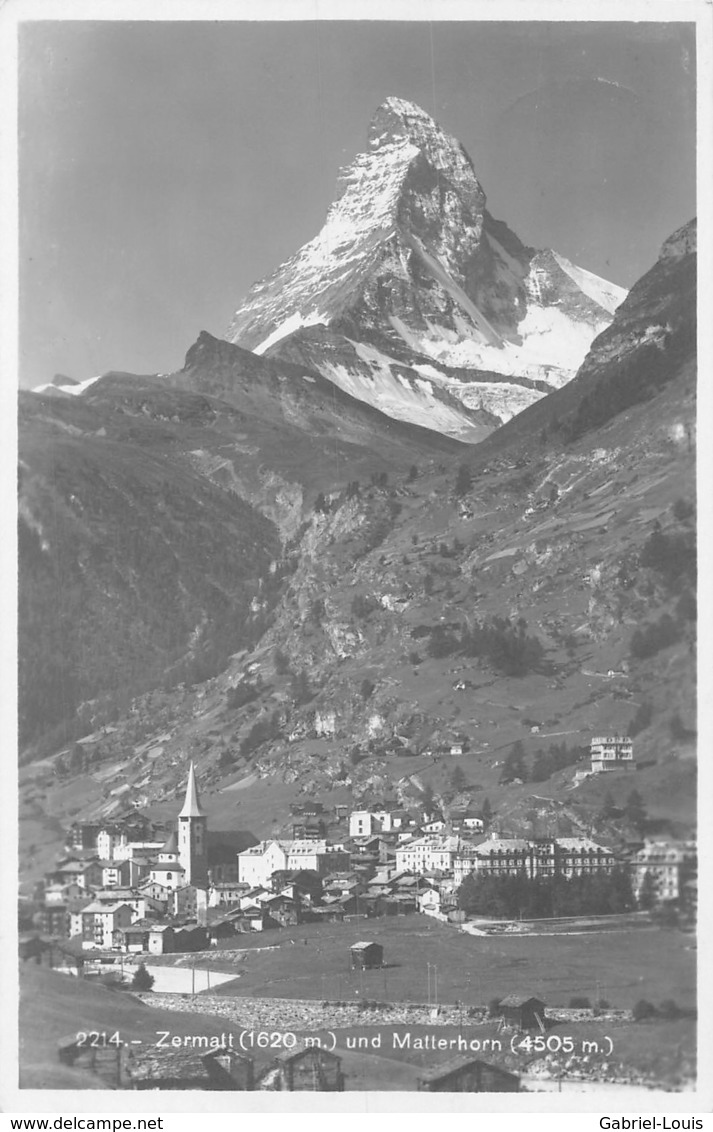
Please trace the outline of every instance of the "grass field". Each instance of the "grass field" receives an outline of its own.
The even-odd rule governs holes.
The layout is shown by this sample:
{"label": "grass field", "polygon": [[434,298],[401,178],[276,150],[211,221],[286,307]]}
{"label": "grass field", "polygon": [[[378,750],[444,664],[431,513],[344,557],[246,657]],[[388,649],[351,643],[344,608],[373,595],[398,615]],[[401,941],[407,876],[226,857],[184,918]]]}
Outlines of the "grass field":
{"label": "grass field", "polygon": [[[437,970],[439,1002],[479,1005],[512,992],[536,995],[550,1005],[567,1006],[572,995],[587,995],[592,1001],[604,997],[616,1008],[631,1008],[641,997],[657,1003],[671,997],[682,1007],[694,1007],[696,995],[694,937],[677,932],[643,928],[583,936],[529,937],[473,937],[421,915],[366,921],[324,925],[307,925],[241,937],[237,967],[239,978],[218,988],[220,994],[329,1000],[348,1000],[364,996],[381,1001],[429,1002],[429,980],[433,1002],[434,966]],[[384,945],[385,969],[360,973],[349,971],[349,945],[366,938]]]}
{"label": "grass field", "polygon": [[[438,1002],[476,1004],[517,991],[541,996],[550,1007],[567,1004],[574,994],[608,998],[613,1007],[626,1008],[642,997],[657,1003],[672,997],[683,1007],[694,1005],[694,954],[690,935],[646,929],[581,937],[471,937],[421,916],[349,924],[315,925],[245,937],[240,952],[215,952],[210,963],[239,970],[241,976],[212,992],[217,1000],[229,996],[331,1000],[426,1001],[434,1001],[435,972],[438,968]],[[218,1036],[232,1028],[225,1018],[209,1015],[210,1004],[197,995],[190,1012],[154,1008],[130,996],[25,963],[21,969],[20,1063],[22,1088],[100,1088],[93,1075],[58,1064],[57,1041],[80,1029],[119,1030],[123,1039],[155,1043],[157,1031]],[[471,1027],[465,1010],[461,1026],[379,1025],[379,1013],[364,1014],[364,1024],[339,1029],[336,1042],[350,1090],[415,1089],[419,1072],[454,1056],[453,1052],[394,1048],[392,1035],[410,1030],[415,1037],[436,1032],[438,1037],[475,1036],[481,1040],[498,1034],[493,1022]],[[689,1019],[641,1024],[605,1019],[557,1024],[552,1032],[597,1041],[608,1035],[613,1043],[612,1061],[674,1084],[682,1065],[691,1065],[695,1055],[695,1023]],[[361,938],[373,938],[384,945],[386,968],[357,975],[348,969],[349,946]],[[534,1057],[520,1054],[513,1057],[504,1045],[502,1054],[473,1053],[523,1073]],[[382,1048],[350,1048],[349,1039],[372,1036],[382,1032]],[[272,1056],[256,1050],[258,1065]]]}

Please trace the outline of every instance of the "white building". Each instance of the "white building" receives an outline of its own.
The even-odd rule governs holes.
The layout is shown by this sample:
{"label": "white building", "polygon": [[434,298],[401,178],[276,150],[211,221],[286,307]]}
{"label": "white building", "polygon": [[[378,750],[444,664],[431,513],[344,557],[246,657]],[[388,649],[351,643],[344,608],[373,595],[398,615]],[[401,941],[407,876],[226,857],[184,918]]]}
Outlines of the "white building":
{"label": "white building", "polygon": [[424,833],[439,833],[445,829],[446,825],[445,820],[438,818],[440,819],[435,819],[423,825],[422,828]]}
{"label": "white building", "polygon": [[120,854],[124,853],[129,841],[127,833],[122,830],[108,826],[100,830],[97,835],[96,847],[99,858],[108,861],[114,860],[114,858],[121,859]]}
{"label": "white building", "polygon": [[616,859],[611,849],[601,846],[586,838],[527,839],[492,837],[472,850],[476,860],[475,872],[483,875],[500,876],[511,876],[523,874],[530,878],[560,876],[570,877],[612,871],[616,865]]}
{"label": "white building", "polygon": [[134,914],[132,908],[126,903],[106,904],[95,902],[86,906],[81,912],[82,922],[82,949],[110,949],[120,944],[116,934],[121,929],[126,928],[131,924]]}
{"label": "white building", "polygon": [[346,869],[350,866],[350,855],[340,847],[331,845],[325,840],[293,839],[263,841],[238,854],[238,879],[241,884],[269,887],[270,878],[277,871],[293,871],[308,870],[323,874]]}
{"label": "white building", "polygon": [[155,862],[151,865],[149,877],[150,881],[154,882],[171,891],[186,884],[185,871],[182,865],[177,863],[165,863]]}
{"label": "white building", "polygon": [[287,853],[287,871],[313,870],[321,875],[332,872],[348,869],[351,863],[349,854],[338,846],[333,846],[324,840],[314,840],[304,839],[283,843]]}
{"label": "white building", "polygon": [[349,837],[370,836],[376,833],[393,832],[402,828],[405,820],[405,811],[369,810],[361,810],[351,812],[349,822]]}
{"label": "white building", "polygon": [[433,915],[440,913],[442,904],[442,894],[436,889],[430,888],[417,895],[416,900],[418,908],[421,913]]}
{"label": "white building", "polygon": [[596,773],[609,771],[617,769],[633,769],[634,764],[633,751],[633,742],[629,737],[615,736],[598,736],[592,738],[590,744],[591,765],[592,771]]}
{"label": "white building", "polygon": [[238,879],[240,883],[247,884],[251,887],[268,887],[270,878],[275,871],[287,869],[287,853],[281,842],[276,840],[266,840],[243,851],[237,855],[238,869]]}
{"label": "white building", "polygon": [[459,886],[467,876],[476,871],[479,865],[479,858],[471,848],[454,854],[453,861],[453,871],[454,885]]}
{"label": "white building", "polygon": [[406,871],[412,873],[421,873],[429,871],[451,872],[453,865],[453,859],[460,847],[460,840],[456,837],[441,837],[434,835],[428,835],[399,846],[396,850],[396,867],[398,871]]}
{"label": "white building", "polygon": [[466,816],[463,820],[463,827],[468,830],[475,832],[482,832],[484,827],[483,821],[481,818],[473,816]]}
{"label": "white building", "polygon": [[226,882],[211,885],[208,890],[208,898],[207,903],[209,907],[237,904],[241,896],[247,891],[244,883],[236,882]]}
{"label": "white building", "polygon": [[697,874],[697,846],[695,841],[667,842],[649,842],[635,856],[633,868],[633,890],[638,901],[648,877],[655,902],[675,901],[681,898],[683,885]]}

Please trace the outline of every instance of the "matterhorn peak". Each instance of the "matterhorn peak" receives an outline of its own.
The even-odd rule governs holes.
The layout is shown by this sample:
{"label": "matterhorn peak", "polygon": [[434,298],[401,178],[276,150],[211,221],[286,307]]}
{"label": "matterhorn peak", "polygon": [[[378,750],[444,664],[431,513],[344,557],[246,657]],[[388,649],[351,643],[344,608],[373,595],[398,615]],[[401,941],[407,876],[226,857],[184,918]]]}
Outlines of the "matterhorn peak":
{"label": "matterhorn peak", "polygon": [[[240,305],[226,334],[228,340],[256,353],[272,352],[316,369],[345,390],[393,416],[441,430],[431,401],[444,398],[503,420],[574,376],[594,337],[607,326],[626,293],[552,251],[529,248],[503,223],[493,219],[486,209],[486,198],[465,148],[418,105],[392,95],[378,107],[369,126],[367,148],[339,173],[336,196],[319,234],[267,278],[253,286]],[[462,434],[474,439],[468,413]],[[449,407],[449,430],[455,435],[452,417]]]}
{"label": "matterhorn peak", "polygon": [[377,109],[368,128],[368,144],[371,149],[379,148],[381,145],[401,139],[406,140],[419,147],[437,140],[440,145],[451,143],[457,146],[459,142],[448,137],[434,119],[417,104],[395,97],[388,97]]}
{"label": "matterhorn peak", "polygon": [[433,167],[458,181],[467,182],[472,181],[479,198],[480,208],[485,205],[485,194],[476,179],[471,159],[460,142],[455,138],[447,134],[429,114],[416,104],[396,97],[388,97],[377,109],[368,129],[368,142],[370,150],[377,150],[386,144],[407,142],[423,154]]}

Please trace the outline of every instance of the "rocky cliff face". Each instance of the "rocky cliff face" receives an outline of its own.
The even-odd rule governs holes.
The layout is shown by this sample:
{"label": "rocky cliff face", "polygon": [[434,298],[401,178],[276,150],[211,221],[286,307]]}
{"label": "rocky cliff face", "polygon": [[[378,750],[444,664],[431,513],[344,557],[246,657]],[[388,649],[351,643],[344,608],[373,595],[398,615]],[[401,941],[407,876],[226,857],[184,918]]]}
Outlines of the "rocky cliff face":
{"label": "rocky cliff face", "polygon": [[[368,149],[340,174],[337,197],[319,234],[265,280],[255,284],[238,309],[225,337],[252,351],[276,355],[316,367],[334,383],[393,416],[476,441],[472,420],[458,420],[459,403],[492,415],[486,432],[572,377],[596,335],[607,326],[626,291],[573,264],[553,251],[528,249],[506,225],[491,216],[467,152],[416,105],[391,97],[378,109],[369,129]],[[508,396],[503,378],[514,388]]]}

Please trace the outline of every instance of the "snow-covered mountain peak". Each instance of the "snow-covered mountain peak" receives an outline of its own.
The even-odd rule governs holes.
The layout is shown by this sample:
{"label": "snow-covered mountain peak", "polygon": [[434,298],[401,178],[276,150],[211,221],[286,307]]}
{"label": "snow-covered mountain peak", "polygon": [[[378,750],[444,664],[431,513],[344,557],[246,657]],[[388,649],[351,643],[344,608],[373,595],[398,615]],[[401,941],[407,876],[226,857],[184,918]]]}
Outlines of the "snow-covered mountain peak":
{"label": "snow-covered mountain peak", "polygon": [[[442,431],[443,425],[424,386],[423,365],[429,379],[469,408],[491,412],[493,399],[484,396],[483,386],[495,377],[526,388],[513,400],[513,411],[572,378],[595,336],[608,325],[625,292],[552,251],[530,249],[503,223],[487,212],[485,195],[465,148],[415,104],[392,96],[377,108],[368,131],[368,147],[340,172],[335,200],[318,235],[268,277],[252,287],[240,305],[226,334],[228,340],[257,353],[274,352],[314,367],[349,392],[404,419]],[[354,347],[360,343],[381,353],[378,363]],[[463,419],[463,434],[472,437],[472,419]],[[329,335],[305,331],[309,328],[329,329]],[[448,431],[454,435],[453,415],[449,416]],[[344,357],[338,359],[340,335]]]}

